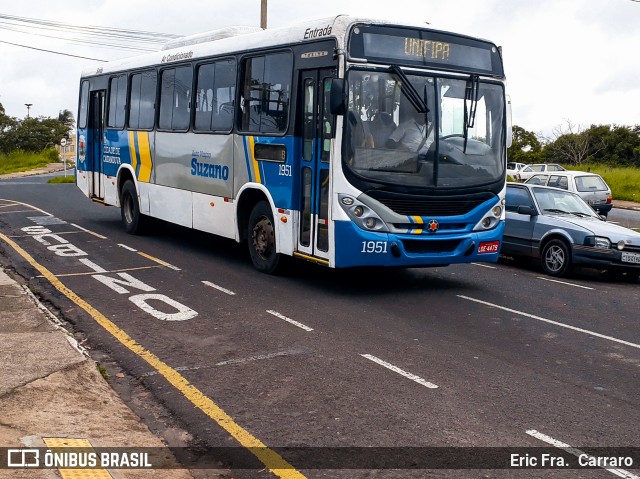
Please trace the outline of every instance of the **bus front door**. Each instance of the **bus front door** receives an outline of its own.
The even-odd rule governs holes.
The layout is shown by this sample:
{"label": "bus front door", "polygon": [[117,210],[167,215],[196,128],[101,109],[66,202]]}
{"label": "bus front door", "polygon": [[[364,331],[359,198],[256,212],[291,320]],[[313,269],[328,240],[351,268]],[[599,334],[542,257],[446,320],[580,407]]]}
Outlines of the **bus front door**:
{"label": "bus front door", "polygon": [[103,169],[103,154],[104,150],[103,146],[104,138],[105,110],[105,99],[106,95],[104,90],[100,90],[91,92],[91,96],[89,116],[89,130],[87,150],[88,163],[88,167],[91,172],[90,191],[90,197],[97,199],[104,199],[104,176],[102,175]]}
{"label": "bus front door", "polygon": [[301,253],[325,260],[329,258],[329,193],[331,140],[334,124],[334,119],[329,110],[329,92],[332,79],[335,75],[335,71],[330,69],[301,71],[302,100],[298,115],[303,126],[302,133],[300,171],[300,206],[298,226],[297,250]]}

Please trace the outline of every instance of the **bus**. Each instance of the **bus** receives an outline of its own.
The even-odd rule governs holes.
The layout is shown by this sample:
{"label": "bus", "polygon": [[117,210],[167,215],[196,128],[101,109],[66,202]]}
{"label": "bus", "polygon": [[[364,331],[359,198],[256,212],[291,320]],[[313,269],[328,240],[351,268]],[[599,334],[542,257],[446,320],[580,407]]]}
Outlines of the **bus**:
{"label": "bus", "polygon": [[118,207],[127,233],[141,234],[154,218],[246,243],[255,269],[273,274],[288,255],[334,268],[377,266],[424,267],[473,262],[494,262],[498,258],[504,224],[506,150],[511,138],[510,107],[506,93],[501,49],[492,42],[427,27],[340,15],[279,29],[232,27],[170,41],[161,51],[84,68],[79,84],[77,185],[90,200]]}

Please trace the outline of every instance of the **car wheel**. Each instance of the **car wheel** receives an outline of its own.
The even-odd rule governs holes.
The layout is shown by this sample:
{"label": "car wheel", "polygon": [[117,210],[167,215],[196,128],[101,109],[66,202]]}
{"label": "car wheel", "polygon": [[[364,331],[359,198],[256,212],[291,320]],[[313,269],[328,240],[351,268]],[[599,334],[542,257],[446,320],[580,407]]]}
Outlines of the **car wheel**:
{"label": "car wheel", "polygon": [[256,269],[264,273],[271,274],[276,272],[280,264],[280,254],[276,252],[276,239],[274,222],[272,212],[269,203],[261,200],[253,209],[249,218],[247,235],[249,252],[254,266]]}
{"label": "car wheel", "polygon": [[571,271],[571,255],[569,247],[564,241],[557,239],[553,239],[544,245],[542,252],[542,267],[545,274],[557,277],[565,276]]}

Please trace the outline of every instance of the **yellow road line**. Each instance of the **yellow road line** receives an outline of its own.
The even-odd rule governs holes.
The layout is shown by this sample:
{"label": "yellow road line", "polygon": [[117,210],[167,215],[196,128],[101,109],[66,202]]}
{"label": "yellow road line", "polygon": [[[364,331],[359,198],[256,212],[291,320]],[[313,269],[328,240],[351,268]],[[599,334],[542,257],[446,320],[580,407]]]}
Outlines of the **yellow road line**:
{"label": "yellow road line", "polygon": [[101,326],[123,345],[143,360],[162,376],[200,410],[219,425],[260,460],[273,474],[283,479],[304,479],[304,475],[298,471],[276,452],[268,448],[261,441],[239,425],[225,411],[193,385],[182,375],[142,346],[105,316],[67,287],[53,274],[16,243],[0,232],[0,239],[9,245],[33,267],[38,271],[61,293],[86,312]]}
{"label": "yellow road line", "polygon": [[179,270],[181,269],[171,264],[152,256],[142,252],[136,252],[140,255],[155,262],[156,262],[161,265],[177,271],[181,271]]}
{"label": "yellow road line", "polygon": [[[70,469],[58,468],[62,479],[112,479],[112,477],[106,469],[102,468],[80,469]],[[85,439],[63,438],[42,438],[47,447],[55,450],[67,448],[81,448],[87,452],[95,452],[92,445],[89,440]]]}

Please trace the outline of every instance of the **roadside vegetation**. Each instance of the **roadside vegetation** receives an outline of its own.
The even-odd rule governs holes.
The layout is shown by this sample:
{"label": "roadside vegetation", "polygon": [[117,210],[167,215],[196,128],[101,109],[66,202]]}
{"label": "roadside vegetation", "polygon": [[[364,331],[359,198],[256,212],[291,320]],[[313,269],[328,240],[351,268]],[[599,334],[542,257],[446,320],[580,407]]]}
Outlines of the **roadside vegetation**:
{"label": "roadside vegetation", "polygon": [[60,176],[54,177],[48,180],[48,183],[53,184],[75,183],[75,177],[73,173],[72,171],[72,173],[67,175],[68,176]]}
{"label": "roadside vegetation", "polygon": [[536,163],[558,163],[571,170],[590,171],[601,175],[610,187],[614,199],[640,203],[640,125],[631,126],[605,125],[593,125],[586,129],[578,127],[568,121],[565,126],[556,128],[553,133],[553,138],[545,138],[516,125],[513,126],[513,143],[507,154],[509,161],[531,164]]}
{"label": "roadside vegetation", "polygon": [[51,148],[37,153],[19,150],[15,150],[9,153],[0,153],[0,174],[4,174],[18,172],[26,171],[45,166],[50,163],[59,162],[58,153],[55,149]]}

